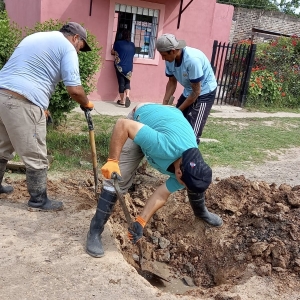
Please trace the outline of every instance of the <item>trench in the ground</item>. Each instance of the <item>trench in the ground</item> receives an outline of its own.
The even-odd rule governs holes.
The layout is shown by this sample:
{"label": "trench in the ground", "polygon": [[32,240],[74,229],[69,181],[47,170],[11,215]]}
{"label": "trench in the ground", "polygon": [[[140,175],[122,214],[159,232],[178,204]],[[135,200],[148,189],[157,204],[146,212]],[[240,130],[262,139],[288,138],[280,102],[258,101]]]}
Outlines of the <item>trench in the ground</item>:
{"label": "trench in the ground", "polygon": [[[300,251],[299,247],[300,235],[300,186],[292,187],[284,184],[279,187],[261,182],[252,182],[240,176],[225,179],[211,186],[206,194],[208,209],[218,214],[223,218],[224,224],[221,228],[210,227],[202,221],[195,218],[187,200],[185,191],[177,192],[153,217],[144,230],[143,247],[144,259],[153,263],[163,275],[169,278],[170,282],[150,280],[151,284],[162,290],[177,294],[184,294],[191,290],[199,288],[206,289],[215,287],[223,284],[236,285],[254,276],[275,276],[282,272],[299,277],[300,265]],[[123,254],[128,263],[139,269],[136,262],[138,255],[137,247],[129,243],[127,236],[127,225],[120,207],[118,204],[112,217],[112,222],[116,238]],[[156,187],[140,183],[138,191],[126,195],[127,204],[133,216],[138,214],[143,207],[143,202]]]}

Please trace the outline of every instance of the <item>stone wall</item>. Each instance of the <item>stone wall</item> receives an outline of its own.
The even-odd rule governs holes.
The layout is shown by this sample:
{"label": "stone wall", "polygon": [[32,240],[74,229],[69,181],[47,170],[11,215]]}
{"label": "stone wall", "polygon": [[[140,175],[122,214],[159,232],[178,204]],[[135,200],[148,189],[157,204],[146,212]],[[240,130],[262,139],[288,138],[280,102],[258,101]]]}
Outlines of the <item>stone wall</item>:
{"label": "stone wall", "polygon": [[235,42],[246,39],[251,38],[251,31],[253,27],[260,29],[279,33],[289,35],[295,34],[300,36],[300,18],[284,14],[280,12],[274,11],[270,11],[255,9],[235,8],[233,16],[232,27],[230,37],[230,42]]}

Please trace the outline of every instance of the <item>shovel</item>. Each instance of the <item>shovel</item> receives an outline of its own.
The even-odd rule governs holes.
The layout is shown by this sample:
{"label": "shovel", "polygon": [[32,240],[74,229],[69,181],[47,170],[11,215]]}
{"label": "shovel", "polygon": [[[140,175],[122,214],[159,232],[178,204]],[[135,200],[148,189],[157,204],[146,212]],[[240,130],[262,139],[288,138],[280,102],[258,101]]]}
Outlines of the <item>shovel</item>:
{"label": "shovel", "polygon": [[[138,246],[139,254],[139,268],[140,266],[139,274],[148,280],[153,279],[160,279],[169,282],[171,281],[164,277],[155,269],[155,268],[152,263],[148,261],[144,262],[141,241],[139,241],[135,244]],[[112,174],[112,178],[114,181],[114,186],[121,205],[123,211],[127,222],[130,229],[131,227],[132,229],[132,224],[133,222],[130,215],[129,211],[126,205],[125,200],[119,186],[118,180],[120,180],[120,176],[116,173],[115,172]]]}
{"label": "shovel", "polygon": [[98,176],[97,159],[96,148],[95,144],[94,131],[94,127],[91,115],[91,110],[83,107],[81,105],[81,109],[84,111],[88,126],[89,130],[89,137],[91,149],[92,158],[93,168],[94,177],[95,187],[95,195],[97,202],[98,200],[98,196],[97,192],[98,188]]}

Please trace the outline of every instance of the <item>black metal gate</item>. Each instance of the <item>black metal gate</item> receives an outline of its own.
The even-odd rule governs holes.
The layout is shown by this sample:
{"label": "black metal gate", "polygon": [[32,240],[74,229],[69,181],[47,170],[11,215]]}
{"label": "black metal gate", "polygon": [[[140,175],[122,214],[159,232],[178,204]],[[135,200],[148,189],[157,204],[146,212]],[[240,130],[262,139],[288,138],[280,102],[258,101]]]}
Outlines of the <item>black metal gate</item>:
{"label": "black metal gate", "polygon": [[248,45],[242,44],[218,43],[218,41],[214,41],[211,62],[217,81],[218,85],[215,102],[215,104],[229,104],[237,106],[244,106],[246,99],[252,67],[253,65],[256,49],[256,45],[252,44]]}

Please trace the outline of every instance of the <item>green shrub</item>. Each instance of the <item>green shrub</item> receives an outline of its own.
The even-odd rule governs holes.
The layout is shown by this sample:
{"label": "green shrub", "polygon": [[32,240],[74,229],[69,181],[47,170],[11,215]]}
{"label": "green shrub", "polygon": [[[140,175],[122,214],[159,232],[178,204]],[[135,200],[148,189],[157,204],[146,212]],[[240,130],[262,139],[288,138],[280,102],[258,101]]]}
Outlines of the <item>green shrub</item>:
{"label": "green shrub", "polygon": [[253,70],[251,74],[250,83],[247,99],[248,106],[259,107],[261,106],[266,107],[274,106],[279,107],[281,106],[281,100],[284,95],[282,91],[282,84],[276,80],[275,75],[267,70],[261,70]]}
{"label": "green shrub", "polygon": [[3,0],[0,0],[0,10],[1,12],[5,10],[5,4]]}
{"label": "green shrub", "polygon": [[[87,41],[92,50],[88,52],[80,52],[78,56],[79,56],[79,63],[80,73],[82,85],[87,95],[96,89],[96,82],[94,76],[96,72],[100,69],[102,61],[100,52],[102,48],[98,44],[96,37],[87,30],[88,36]],[[66,114],[70,112],[78,105],[75,101],[71,99],[63,83],[60,81],[55,90],[55,92],[52,96],[50,100],[49,109],[51,113],[52,117],[54,121],[54,125],[58,125],[66,118]],[[58,30],[67,22],[62,22],[58,20],[53,20],[51,19],[42,23],[37,23],[34,28],[25,28],[25,34],[26,36],[33,33],[38,32]]]}
{"label": "green shrub", "polygon": [[299,85],[300,79],[300,39],[296,36],[292,36],[291,38],[285,37],[280,37],[277,39],[268,43],[262,43],[257,45],[257,50],[251,76],[246,105],[247,106],[282,108],[299,108],[300,104],[300,89]]}
{"label": "green shrub", "polygon": [[16,46],[18,45],[22,38],[22,31],[21,29],[16,23],[10,22],[6,11],[4,10],[0,12],[0,66],[0,70],[5,64],[9,58],[12,54]]}

